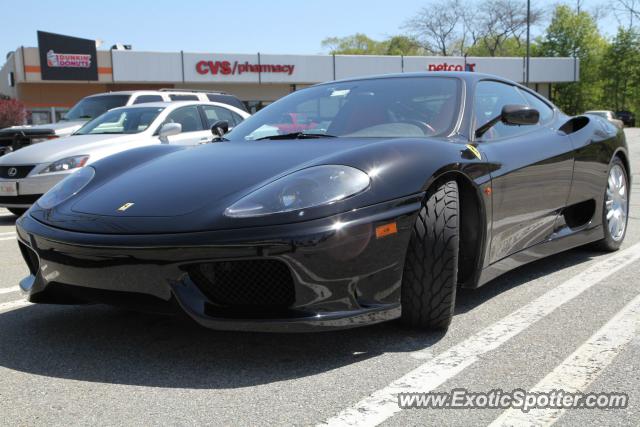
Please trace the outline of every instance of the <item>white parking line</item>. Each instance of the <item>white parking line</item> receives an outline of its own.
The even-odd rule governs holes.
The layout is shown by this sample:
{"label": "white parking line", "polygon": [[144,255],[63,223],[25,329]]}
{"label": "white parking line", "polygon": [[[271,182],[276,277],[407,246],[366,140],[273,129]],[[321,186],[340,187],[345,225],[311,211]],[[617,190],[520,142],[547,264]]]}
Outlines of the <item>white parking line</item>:
{"label": "white parking line", "polygon": [[[587,388],[634,338],[640,326],[640,294],[630,302],[586,342],[568,357],[532,389],[533,392],[550,392],[554,390],[561,390],[572,393],[585,392]],[[490,426],[550,426],[558,420],[565,410],[558,408],[548,408],[546,409],[533,409],[526,413],[518,409],[511,409],[504,411]]]}
{"label": "white parking line", "polygon": [[0,238],[0,241],[3,241],[16,240],[16,235],[9,237],[4,237]]}
{"label": "white parking line", "polygon": [[13,286],[15,287],[5,288],[0,288],[0,294],[6,294],[20,291],[20,287],[18,286]]}
{"label": "white parking line", "polygon": [[479,360],[479,357],[498,348],[515,336],[594,285],[640,258],[640,242],[599,262],[517,310],[442,353],[395,381],[327,420],[324,424],[334,426],[354,425],[359,426],[372,426],[380,424],[401,410],[397,401],[397,394],[401,392],[428,392],[439,386]]}
{"label": "white parking line", "polygon": [[31,303],[25,300],[16,300],[18,301],[13,301],[4,303],[0,303],[0,313],[8,312],[9,311],[31,305]]}
{"label": "white parking line", "polygon": [[2,237],[10,235],[14,235],[16,234],[15,231],[11,231],[13,232],[4,232],[0,233],[0,237]]}

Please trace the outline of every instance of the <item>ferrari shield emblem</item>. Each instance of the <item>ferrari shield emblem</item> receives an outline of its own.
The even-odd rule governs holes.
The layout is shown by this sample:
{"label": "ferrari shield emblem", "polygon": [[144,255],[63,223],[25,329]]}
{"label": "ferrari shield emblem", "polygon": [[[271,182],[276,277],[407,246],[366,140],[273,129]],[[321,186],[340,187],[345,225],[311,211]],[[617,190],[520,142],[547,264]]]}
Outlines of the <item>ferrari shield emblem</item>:
{"label": "ferrari shield emblem", "polygon": [[117,209],[119,212],[123,212],[125,211],[134,205],[136,203],[130,202],[128,202],[126,203]]}
{"label": "ferrari shield emblem", "polygon": [[472,145],[471,144],[467,144],[466,146],[468,150],[480,160],[481,160],[482,156],[478,149]]}

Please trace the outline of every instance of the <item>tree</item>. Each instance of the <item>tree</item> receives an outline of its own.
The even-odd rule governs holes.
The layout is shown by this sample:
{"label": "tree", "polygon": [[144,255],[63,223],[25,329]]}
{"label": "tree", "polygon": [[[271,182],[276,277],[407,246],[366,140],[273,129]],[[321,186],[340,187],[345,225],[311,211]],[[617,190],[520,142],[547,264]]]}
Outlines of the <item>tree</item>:
{"label": "tree", "polygon": [[602,66],[604,85],[604,97],[605,105],[615,111],[631,109],[638,112],[640,105],[639,99],[640,91],[640,36],[637,31],[620,27],[615,38],[607,48],[603,59]]}
{"label": "tree", "polygon": [[2,99],[0,102],[0,129],[11,126],[24,124],[26,120],[27,115],[25,107],[23,103],[17,100],[11,99]]}
{"label": "tree", "polygon": [[[525,42],[524,38],[527,27],[527,9],[525,1],[517,0],[486,0],[477,7],[475,18],[470,21],[470,30],[474,35],[474,47],[486,53],[486,56],[519,56],[524,55],[525,47],[523,46]],[[530,12],[530,25],[534,26],[540,22],[543,16],[542,10],[532,5]]]}
{"label": "tree", "polygon": [[[519,40],[514,37],[509,37],[502,40],[499,45],[492,50],[491,50],[486,47],[492,43],[484,38],[480,39],[466,50],[466,54],[470,56],[480,56],[484,57],[488,56],[503,57],[521,57],[526,55],[526,46],[524,42]],[[536,47],[532,45],[532,52]]]}
{"label": "tree", "polygon": [[560,108],[571,114],[577,114],[591,108],[598,108],[602,98],[603,88],[601,77],[601,60],[606,47],[606,42],[600,34],[594,18],[588,11],[574,11],[566,5],[560,5],[555,8],[551,22],[539,44],[538,54],[542,56],[561,57],[566,56],[579,58],[580,68],[579,82],[564,83],[553,85],[552,96]]}
{"label": "tree", "polygon": [[419,42],[408,36],[394,36],[382,41],[376,41],[361,33],[357,33],[353,35],[344,37],[330,37],[322,40],[322,48],[328,48],[331,54],[356,55],[423,55],[424,51]]}
{"label": "tree", "polygon": [[460,54],[460,48],[455,46],[462,36],[461,28],[464,24],[464,10],[460,3],[460,0],[446,0],[443,2],[433,2],[422,9],[412,18],[405,23],[405,28],[418,40],[422,43],[426,51],[444,56],[455,54]]}
{"label": "tree", "polygon": [[361,33],[357,33],[353,35],[344,37],[331,37],[324,39],[321,43],[323,48],[328,48],[331,54],[352,54],[356,55],[377,54],[383,54],[384,48],[380,42],[376,41]]}
{"label": "tree", "polygon": [[425,54],[425,50],[418,41],[411,37],[407,36],[394,36],[383,42],[386,55],[394,55],[417,56]]}

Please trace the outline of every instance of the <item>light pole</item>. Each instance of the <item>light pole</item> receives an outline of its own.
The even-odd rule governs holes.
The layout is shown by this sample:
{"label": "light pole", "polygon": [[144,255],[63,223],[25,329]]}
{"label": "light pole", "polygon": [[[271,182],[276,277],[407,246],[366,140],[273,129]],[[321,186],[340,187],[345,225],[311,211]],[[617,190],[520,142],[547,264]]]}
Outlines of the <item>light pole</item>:
{"label": "light pole", "polygon": [[526,75],[525,73],[526,79],[526,83],[528,86],[530,79],[530,74],[529,76],[530,70],[530,0],[527,0],[527,4],[526,31]]}

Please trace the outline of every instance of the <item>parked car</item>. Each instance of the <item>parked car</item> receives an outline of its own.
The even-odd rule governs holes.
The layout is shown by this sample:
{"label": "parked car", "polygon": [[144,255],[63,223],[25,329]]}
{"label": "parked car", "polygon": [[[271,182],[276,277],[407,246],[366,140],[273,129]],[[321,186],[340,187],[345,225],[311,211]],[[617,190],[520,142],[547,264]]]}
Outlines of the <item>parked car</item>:
{"label": "parked car", "polygon": [[216,121],[226,120],[231,128],[249,116],[246,112],[226,104],[195,101],[181,101],[169,103],[146,103],[113,109],[86,123],[72,135],[33,145],[0,157],[0,207],[7,207],[13,214],[20,215],[43,194],[64,178],[81,168],[92,164],[101,158],[133,148],[157,144],[164,142],[170,145],[194,145],[209,142],[212,138],[211,127]]}
{"label": "parked car", "polygon": [[616,113],[616,117],[621,120],[624,124],[626,126],[630,127],[634,127],[636,126],[635,117],[633,113],[629,111],[623,110],[621,111],[617,111]]}
{"label": "parked car", "polygon": [[[630,191],[629,156],[624,133],[598,115],[567,117],[548,101],[525,87],[496,76],[466,72],[399,74],[326,83],[297,91],[273,103],[233,129],[222,142],[188,149],[170,144],[145,147],[105,158],[61,181],[16,222],[19,245],[30,273],[20,284],[32,303],[106,303],[169,312],[183,311],[203,325],[216,329],[274,331],[313,331],[354,327],[400,318],[410,328],[447,329],[453,316],[457,287],[476,288],[517,266],[591,242],[602,250],[617,250],[625,238]],[[283,115],[301,112],[315,118],[316,128],[284,134],[278,127]]]}
{"label": "parked car", "polygon": [[599,116],[605,119],[617,127],[621,129],[624,127],[622,120],[617,119],[615,115],[612,111],[604,110],[589,110],[591,111],[587,111],[583,114],[590,114]]}
{"label": "parked car", "polygon": [[190,101],[215,102],[230,105],[242,111],[248,112],[243,102],[234,96],[223,92],[207,91],[198,91],[183,89],[162,89],[151,91],[144,90],[132,91],[121,91],[98,94],[85,97],[72,107],[59,122],[47,124],[18,126],[0,129],[0,156],[7,153],[35,143],[70,135],[88,121],[113,108],[151,102]]}

